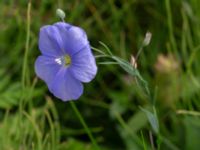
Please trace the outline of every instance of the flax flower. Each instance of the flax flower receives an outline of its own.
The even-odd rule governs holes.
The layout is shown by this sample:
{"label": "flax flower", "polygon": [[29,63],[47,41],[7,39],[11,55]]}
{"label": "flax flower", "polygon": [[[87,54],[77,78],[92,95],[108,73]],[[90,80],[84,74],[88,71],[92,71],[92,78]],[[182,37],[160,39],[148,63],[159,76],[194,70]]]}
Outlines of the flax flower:
{"label": "flax flower", "polygon": [[52,25],[48,25],[44,26],[40,29],[39,40],[39,48],[42,54],[38,57],[35,63],[35,70],[37,75],[40,79],[44,80],[47,85],[50,92],[56,97],[64,101],[72,100],[76,100],[82,95],[83,91],[83,83],[90,82],[95,76],[97,72],[97,68],[94,56],[93,56],[87,36],[83,29],[79,27],[71,25],[63,22],[59,22]]}

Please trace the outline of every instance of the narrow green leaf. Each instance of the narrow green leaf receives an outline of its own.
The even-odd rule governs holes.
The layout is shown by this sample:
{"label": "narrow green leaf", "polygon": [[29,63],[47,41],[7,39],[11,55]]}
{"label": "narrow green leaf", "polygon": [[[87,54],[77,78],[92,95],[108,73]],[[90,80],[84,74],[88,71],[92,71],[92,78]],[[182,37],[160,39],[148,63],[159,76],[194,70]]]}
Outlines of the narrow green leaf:
{"label": "narrow green leaf", "polygon": [[148,110],[144,108],[140,107],[140,108],[146,115],[149,121],[149,122],[153,129],[156,134],[160,133],[159,132],[159,125],[156,113],[155,114],[155,110],[154,113],[153,113]]}
{"label": "narrow green leaf", "polygon": [[107,45],[100,41],[99,42],[107,51],[112,57],[113,55],[111,51]]}

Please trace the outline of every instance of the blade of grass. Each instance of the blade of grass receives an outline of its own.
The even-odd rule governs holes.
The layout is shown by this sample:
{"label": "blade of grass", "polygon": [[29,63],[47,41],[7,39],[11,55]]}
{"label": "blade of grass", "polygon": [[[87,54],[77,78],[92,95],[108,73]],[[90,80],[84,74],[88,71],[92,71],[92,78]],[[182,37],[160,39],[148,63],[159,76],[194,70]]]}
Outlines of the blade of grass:
{"label": "blade of grass", "polygon": [[[26,38],[25,49],[23,62],[22,71],[22,77],[21,81],[22,87],[22,96],[20,100],[19,109],[19,127],[21,131],[23,130],[23,119],[22,121],[24,111],[23,110],[24,93],[26,88],[26,82],[27,70],[28,54],[30,42],[30,32],[31,16],[30,17],[31,9],[31,1],[28,2],[27,11],[27,17],[26,34]],[[23,132],[20,132],[22,134],[18,135],[20,136],[18,137],[22,139],[23,142],[23,138],[25,138],[26,137]],[[38,141],[38,145],[39,143],[41,141]]]}
{"label": "blade of grass", "polygon": [[24,116],[31,122],[34,130],[35,130],[37,139],[37,144],[38,150],[42,150],[42,141],[41,143],[42,139],[42,134],[40,130],[38,125],[37,124],[35,120],[35,118],[34,118],[24,111],[23,112]]}
{"label": "blade of grass", "polygon": [[172,18],[172,13],[171,15],[172,10],[171,12],[170,0],[165,0],[166,9],[167,13],[167,19],[169,31],[169,38],[174,52],[177,53],[178,51],[177,50],[177,46],[176,41],[174,36],[174,32]]}
{"label": "blade of grass", "polygon": [[89,137],[95,148],[95,150],[100,150],[99,146],[98,146],[96,141],[91,132],[86,123],[78,109],[73,101],[71,101],[69,102],[72,108],[76,114],[78,118],[83,126]]}
{"label": "blade of grass", "polygon": [[181,110],[177,110],[176,113],[178,114],[189,115],[196,116],[200,116],[200,112],[195,111]]}
{"label": "blade of grass", "polygon": [[141,129],[140,135],[141,133],[142,142],[144,150],[147,150],[146,144],[144,138],[142,130]]}
{"label": "blade of grass", "polygon": [[26,33],[27,33],[26,37],[26,41],[25,50],[23,63],[22,74],[22,88],[25,89],[26,83],[25,79],[26,80],[27,63],[28,59],[28,54],[30,42],[30,30],[31,16],[30,17],[31,9],[31,3],[29,0],[27,11],[27,20]]}

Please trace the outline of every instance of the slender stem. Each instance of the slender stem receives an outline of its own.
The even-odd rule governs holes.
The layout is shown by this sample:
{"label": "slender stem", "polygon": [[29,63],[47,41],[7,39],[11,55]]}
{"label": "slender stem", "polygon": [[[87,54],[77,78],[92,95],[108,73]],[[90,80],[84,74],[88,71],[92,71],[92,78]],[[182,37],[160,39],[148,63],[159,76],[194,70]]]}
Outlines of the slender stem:
{"label": "slender stem", "polygon": [[196,111],[180,110],[177,110],[176,113],[179,114],[189,115],[196,116],[200,116],[200,112]]}
{"label": "slender stem", "polygon": [[[20,111],[19,120],[19,130],[23,130],[23,122],[22,120],[24,104],[24,96],[26,85],[27,70],[28,54],[29,47],[30,43],[30,31],[31,17],[30,12],[31,14],[31,1],[28,2],[27,10],[27,14],[26,19],[27,19],[26,30],[26,38],[25,49],[23,61],[22,72],[22,77],[21,81],[22,87],[22,97],[20,98],[19,107],[19,113]],[[19,135],[22,140],[21,141],[26,138],[25,137],[25,136],[23,132]],[[40,142],[39,140],[38,143]]]}
{"label": "slender stem", "polygon": [[133,65],[134,66],[135,66],[140,55],[143,50],[144,46],[144,43],[142,43],[142,45],[139,49],[135,57],[135,61]]}
{"label": "slender stem", "polygon": [[142,142],[144,150],[147,150],[145,141],[144,140],[143,132],[141,130],[140,134],[141,133]]}
{"label": "slender stem", "polygon": [[166,9],[167,13],[167,19],[169,31],[169,35],[170,41],[173,49],[177,54],[177,49],[176,40],[175,40],[173,27],[172,16],[171,11],[170,0],[165,0]]}
{"label": "slender stem", "polygon": [[27,15],[27,26],[26,31],[27,33],[26,38],[26,42],[25,51],[23,64],[22,73],[22,86],[24,91],[26,84],[26,80],[25,82],[26,78],[26,74],[27,70],[26,72],[27,66],[28,56],[28,52],[30,40],[30,24],[31,18],[30,14],[31,10],[31,3],[30,0],[28,4]]}
{"label": "slender stem", "polygon": [[142,45],[136,55],[134,64],[134,66],[136,62],[143,49],[143,47]]}
{"label": "slender stem", "polygon": [[81,115],[81,114],[73,101],[70,101],[70,104],[72,108],[76,114],[84,128],[88,135],[91,141],[95,147],[96,150],[99,150],[100,149],[97,144],[97,143],[89,129],[85,121]]}
{"label": "slender stem", "polygon": [[152,150],[155,150],[154,141],[153,136],[151,131],[149,131],[150,142],[151,144]]}

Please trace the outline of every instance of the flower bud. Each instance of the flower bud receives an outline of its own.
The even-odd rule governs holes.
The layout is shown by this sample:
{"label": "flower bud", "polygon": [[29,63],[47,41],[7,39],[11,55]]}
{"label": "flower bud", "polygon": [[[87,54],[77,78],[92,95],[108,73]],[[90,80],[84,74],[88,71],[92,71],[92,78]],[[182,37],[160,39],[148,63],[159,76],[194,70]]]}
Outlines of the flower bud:
{"label": "flower bud", "polygon": [[65,12],[61,9],[57,9],[56,11],[56,15],[62,19],[63,21],[65,17]]}
{"label": "flower bud", "polygon": [[152,35],[151,32],[147,32],[144,39],[143,44],[145,46],[149,45],[149,44],[151,40]]}

